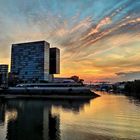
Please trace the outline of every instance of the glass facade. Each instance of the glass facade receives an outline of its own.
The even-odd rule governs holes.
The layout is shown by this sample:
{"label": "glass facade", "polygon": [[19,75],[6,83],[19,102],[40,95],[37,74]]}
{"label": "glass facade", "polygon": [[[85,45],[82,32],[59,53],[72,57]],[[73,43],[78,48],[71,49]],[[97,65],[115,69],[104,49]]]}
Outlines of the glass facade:
{"label": "glass facade", "polygon": [[32,42],[17,44],[13,44],[12,46],[11,63],[11,72],[18,75],[19,79],[21,79],[24,81],[37,81],[44,80],[49,81],[49,50],[50,44],[47,42],[43,41],[40,41],[36,42]]}
{"label": "glass facade", "polygon": [[50,48],[50,74],[59,74],[60,72],[60,50],[57,48]]}

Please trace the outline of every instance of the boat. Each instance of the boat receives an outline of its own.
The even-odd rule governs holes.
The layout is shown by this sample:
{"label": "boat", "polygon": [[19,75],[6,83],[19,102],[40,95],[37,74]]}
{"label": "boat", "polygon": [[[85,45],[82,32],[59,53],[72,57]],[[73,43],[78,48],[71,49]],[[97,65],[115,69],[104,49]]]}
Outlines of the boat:
{"label": "boat", "polygon": [[3,90],[3,94],[0,95],[8,95],[7,98],[9,95],[9,98],[14,97],[18,98],[19,97],[28,97],[37,98],[41,97],[46,98],[92,98],[100,96],[98,95],[93,92],[87,87],[80,83],[27,83],[25,84],[19,84],[15,87],[10,87],[6,89]]}

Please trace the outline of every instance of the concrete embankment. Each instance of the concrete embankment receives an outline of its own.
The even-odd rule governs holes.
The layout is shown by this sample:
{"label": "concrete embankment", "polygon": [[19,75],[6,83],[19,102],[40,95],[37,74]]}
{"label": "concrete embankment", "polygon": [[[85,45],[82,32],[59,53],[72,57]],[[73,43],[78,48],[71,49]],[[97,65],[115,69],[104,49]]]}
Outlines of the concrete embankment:
{"label": "concrete embankment", "polygon": [[97,97],[98,97],[100,96],[93,92],[92,92],[89,90],[83,90],[79,91],[73,90],[57,90],[53,89],[55,90],[37,89],[4,89],[6,90],[1,90],[0,93],[0,97],[3,98],[40,98],[57,99],[71,99],[75,98],[80,99],[89,99]]}

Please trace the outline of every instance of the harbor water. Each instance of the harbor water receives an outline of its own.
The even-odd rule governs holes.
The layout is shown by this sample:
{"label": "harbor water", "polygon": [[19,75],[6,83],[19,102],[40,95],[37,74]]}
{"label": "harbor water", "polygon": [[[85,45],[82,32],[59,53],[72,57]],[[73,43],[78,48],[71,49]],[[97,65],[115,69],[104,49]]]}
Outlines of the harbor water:
{"label": "harbor water", "polygon": [[95,140],[129,140],[140,140],[140,100],[130,97],[125,96],[120,94],[113,94],[102,92],[95,92],[101,96],[94,99],[88,100],[53,100],[32,100],[30,99],[26,100],[20,99],[4,100],[0,101],[0,140]]}

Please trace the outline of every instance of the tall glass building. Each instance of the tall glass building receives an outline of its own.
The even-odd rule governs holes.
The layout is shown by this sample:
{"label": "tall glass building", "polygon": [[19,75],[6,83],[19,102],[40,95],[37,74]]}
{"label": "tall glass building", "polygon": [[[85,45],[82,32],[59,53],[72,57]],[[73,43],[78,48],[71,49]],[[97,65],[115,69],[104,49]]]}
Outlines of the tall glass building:
{"label": "tall glass building", "polygon": [[49,70],[50,54],[50,45],[48,42],[44,41],[38,41],[36,42],[29,42],[25,43],[15,44],[12,45],[11,62],[11,73],[18,75],[19,79],[21,79],[23,81],[32,81],[30,82],[37,81],[49,81],[51,76]]}
{"label": "tall glass building", "polygon": [[60,50],[57,48],[50,48],[50,74],[59,74],[60,72]]}

